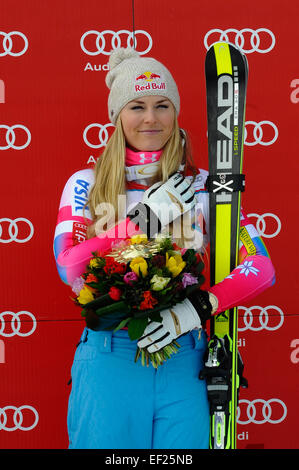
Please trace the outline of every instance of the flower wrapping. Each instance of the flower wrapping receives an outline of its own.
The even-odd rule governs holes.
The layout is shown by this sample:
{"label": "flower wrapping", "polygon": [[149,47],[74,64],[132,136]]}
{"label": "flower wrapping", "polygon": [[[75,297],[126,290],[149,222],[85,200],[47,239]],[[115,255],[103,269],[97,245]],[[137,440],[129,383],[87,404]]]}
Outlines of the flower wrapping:
{"label": "flower wrapping", "polygon": [[[141,337],[147,325],[151,321],[162,322],[160,312],[181,302],[193,291],[200,288],[204,281],[202,273],[204,266],[200,254],[192,249],[182,249],[172,242],[171,237],[160,235],[151,241],[145,236],[137,235],[113,247],[109,253],[103,254],[94,252],[84,274],[75,280],[73,287],[76,297],[72,299],[82,310],[81,314],[84,318],[90,309],[98,316],[98,329],[111,329],[115,331],[122,328],[127,328],[130,340],[136,340]],[[178,350],[179,346],[175,341],[158,351],[151,354],[146,351],[137,349],[135,361],[140,357],[143,365],[151,363],[156,368]]]}

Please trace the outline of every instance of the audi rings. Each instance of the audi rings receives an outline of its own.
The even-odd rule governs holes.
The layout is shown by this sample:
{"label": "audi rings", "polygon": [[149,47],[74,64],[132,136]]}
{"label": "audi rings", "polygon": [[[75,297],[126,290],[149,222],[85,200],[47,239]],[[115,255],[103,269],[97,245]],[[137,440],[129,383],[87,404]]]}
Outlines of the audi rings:
{"label": "audi rings", "polygon": [[[250,401],[245,399],[239,400],[239,405],[237,411],[237,423],[242,425],[246,425],[250,423],[259,424],[269,423],[272,424],[279,424],[286,418],[287,414],[287,408],[285,404],[282,400],[275,398],[265,401],[267,400],[262,399],[257,399]],[[278,404],[279,412],[278,418],[274,419],[272,417],[273,413],[272,404]],[[240,408],[244,409],[245,408],[240,406],[243,404],[247,404],[246,410],[246,414],[248,419],[242,420],[240,417],[243,413]],[[261,404],[263,407],[256,407],[256,404]]]}
{"label": "audi rings", "polygon": [[[0,52],[0,57],[7,55],[14,56],[20,56],[24,54],[27,51],[28,47],[28,40],[26,36],[22,33],[18,31],[14,31],[7,33],[0,31],[0,36],[3,36],[3,40],[2,43],[4,51],[5,52]],[[22,50],[18,52],[12,52],[13,46],[12,36],[19,36],[23,39],[24,43],[24,46]]]}
{"label": "audi rings", "polygon": [[[111,123],[110,123],[103,125],[97,123],[93,123],[88,126],[85,129],[83,133],[83,139],[87,146],[91,147],[92,148],[100,148],[106,146],[108,141],[109,135],[107,129],[107,128],[112,127],[116,127]],[[87,134],[89,130],[90,130],[94,128],[99,128],[98,139],[99,137],[99,144],[94,144],[90,143],[87,137]]]}
{"label": "audi rings", "polygon": [[[244,144],[248,146],[254,146],[258,144],[265,146],[269,146],[273,144],[277,140],[278,136],[278,129],[276,125],[270,121],[264,120],[259,122],[251,121],[246,121],[244,131]],[[266,126],[272,128],[274,133],[272,139],[268,140],[263,140],[264,135],[263,128]],[[248,141],[248,126],[253,126],[253,141]]]}
{"label": "audi rings", "polygon": [[[12,148],[16,150],[21,150],[25,148],[30,144],[31,140],[31,134],[29,130],[24,126],[20,124],[12,125],[14,126],[9,126],[2,124],[1,123],[0,128],[1,129],[6,129],[5,138],[7,145],[5,146],[1,146],[0,144],[0,150],[6,150],[10,148]],[[18,146],[14,145],[14,144],[16,140],[16,136],[15,129],[21,129],[26,132],[24,133],[28,136],[24,144]]]}
{"label": "audi rings", "polygon": [[[18,407],[10,405],[0,408],[0,430],[9,431],[9,432],[17,430],[25,431],[29,431],[33,429],[37,425],[39,418],[38,413],[34,407],[27,405],[25,405]],[[24,416],[26,413],[26,421],[29,421],[29,425],[25,426],[24,424]],[[9,410],[13,411],[13,415]],[[27,415],[29,414],[29,419],[28,419]],[[25,414],[23,412],[26,410]],[[31,417],[33,413],[33,418]]]}
{"label": "audi rings", "polygon": [[[239,318],[243,318],[242,319],[244,323],[244,327],[240,327],[240,321],[239,319],[238,331],[241,332],[248,330],[255,331],[260,331],[264,329],[270,331],[274,331],[278,329],[283,325],[284,319],[284,315],[282,311],[278,306],[270,305],[265,308],[258,306],[252,306],[249,308],[241,306],[238,307],[238,310],[244,310],[244,314],[242,317],[240,314]],[[259,324],[258,326],[253,326],[254,320],[254,310],[259,310],[258,320]],[[277,324],[273,326],[270,326],[269,323],[270,318],[277,318],[278,316],[279,320]],[[273,310],[277,313],[271,315],[267,314],[269,310]]]}
{"label": "audi rings", "polygon": [[[274,48],[276,40],[275,39],[275,35],[269,29],[265,28],[259,28],[255,30],[248,28],[244,28],[240,30],[235,29],[231,28],[224,30],[216,28],[211,30],[207,32],[204,38],[204,44],[207,50],[213,43],[220,41],[228,42],[233,43],[240,49],[245,53],[251,53],[255,52],[262,53],[268,53]],[[246,39],[249,32],[250,36],[250,49],[244,47]],[[260,36],[267,36],[267,40],[262,40]],[[213,42],[209,41],[210,36],[213,36]],[[269,40],[270,37],[270,45],[267,47]]]}
{"label": "audi rings", "polygon": [[[20,311],[16,313],[9,311],[5,311],[0,313],[0,336],[9,337],[16,336],[26,337],[32,335],[35,330],[37,326],[37,322],[35,316],[31,313],[27,311]],[[21,327],[26,323],[32,323],[32,327],[29,331],[21,332]],[[21,320],[21,316],[26,316],[30,318],[30,320]],[[10,324],[10,332],[5,331],[9,322]],[[10,317],[10,321],[6,320]]]}
{"label": "audi rings", "polygon": [[[256,217],[257,218],[256,227],[256,231],[257,229],[259,235],[265,238],[273,238],[278,235],[281,229],[281,222],[278,216],[274,214],[270,213],[265,213],[261,215],[254,213],[249,213],[251,214],[247,214],[248,218],[252,217]],[[277,229],[272,233],[266,233],[266,225],[265,218],[268,217],[274,219],[277,225]]]}
{"label": "audi rings", "polygon": [[[34,228],[32,222],[31,223],[28,219],[21,217],[15,219],[5,218],[0,218],[0,243],[8,243],[14,241],[18,243],[24,243],[30,240],[32,237],[34,233]],[[25,222],[29,227],[29,235],[23,238],[18,238],[19,234],[19,223],[21,222]],[[3,232],[3,228],[4,222],[8,222],[9,223],[8,228],[8,232],[9,238],[2,238]]]}
{"label": "audi rings", "polygon": [[[116,32],[111,30],[98,31],[96,30],[90,30],[83,34],[80,40],[80,44],[81,48],[86,54],[94,56],[95,55],[103,54],[107,56],[111,54],[111,49],[115,49],[121,47],[122,45],[121,35],[127,35],[127,40],[125,46],[130,47],[134,47],[138,51],[140,55],[145,55],[151,50],[153,43],[152,39],[149,33],[143,30],[137,30],[133,32],[126,30],[120,30]],[[86,38],[91,35],[96,35],[95,45],[97,50],[95,51],[91,51],[86,48],[84,42]],[[140,35],[145,36],[148,41],[148,47],[143,50],[138,50],[138,42],[137,37]],[[111,35],[111,47],[107,47],[105,36]]]}

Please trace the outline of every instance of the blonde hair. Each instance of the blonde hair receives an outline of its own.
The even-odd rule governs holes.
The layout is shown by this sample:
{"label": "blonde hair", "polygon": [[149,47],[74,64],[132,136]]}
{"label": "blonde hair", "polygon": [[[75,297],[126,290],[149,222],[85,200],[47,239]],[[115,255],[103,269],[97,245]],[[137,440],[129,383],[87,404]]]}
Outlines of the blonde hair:
{"label": "blonde hair", "polygon": [[[105,149],[95,165],[94,169],[95,175],[95,182],[90,192],[86,205],[88,205],[94,222],[88,226],[87,236],[90,238],[101,232],[105,231],[113,225],[117,224],[125,208],[121,204],[121,199],[119,196],[125,196],[126,192],[125,164],[126,144],[125,136],[123,130],[120,117],[118,117],[115,129],[107,144]],[[184,175],[191,172],[194,180],[197,172],[191,153],[191,148],[187,133],[179,128],[177,118],[175,115],[173,130],[164,148],[159,162],[159,166],[157,171],[150,181],[150,185],[160,181],[165,182],[171,174],[179,170],[181,164],[185,165],[183,172]],[[103,225],[103,213],[97,213],[100,207],[106,210],[107,214]],[[100,218],[102,226],[99,229],[99,224]]]}

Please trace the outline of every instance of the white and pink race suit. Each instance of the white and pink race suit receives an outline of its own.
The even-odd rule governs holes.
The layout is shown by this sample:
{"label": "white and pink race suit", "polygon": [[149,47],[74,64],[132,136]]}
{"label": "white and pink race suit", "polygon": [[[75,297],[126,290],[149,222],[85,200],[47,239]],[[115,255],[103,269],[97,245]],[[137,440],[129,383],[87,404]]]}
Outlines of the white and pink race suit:
{"label": "white and pink race suit", "polygon": [[[126,211],[120,223],[115,227],[98,236],[87,239],[86,234],[87,226],[92,223],[91,213],[88,207],[83,208],[88,199],[89,193],[95,181],[93,169],[84,169],[76,172],[70,177],[65,186],[62,193],[54,239],[54,254],[59,274],[63,282],[72,287],[75,280],[85,272],[87,264],[93,256],[92,252],[107,252],[114,244],[135,234],[141,233],[139,227],[134,224],[126,215],[137,203],[142,201],[143,195],[148,186],[149,181],[147,175],[151,176],[156,171],[158,162],[162,152],[137,152],[127,149],[126,154],[126,177],[127,181],[126,198]],[[218,299],[219,304],[216,313],[224,311],[234,306],[240,305],[248,301],[275,283],[275,271],[263,240],[242,209],[241,214],[241,232],[239,248],[239,265],[226,277],[220,282],[213,286],[208,288]],[[188,242],[188,246],[203,252],[209,243],[209,195],[206,189],[205,184],[208,172],[199,168],[194,183],[196,203],[190,214],[193,233],[193,243]]]}

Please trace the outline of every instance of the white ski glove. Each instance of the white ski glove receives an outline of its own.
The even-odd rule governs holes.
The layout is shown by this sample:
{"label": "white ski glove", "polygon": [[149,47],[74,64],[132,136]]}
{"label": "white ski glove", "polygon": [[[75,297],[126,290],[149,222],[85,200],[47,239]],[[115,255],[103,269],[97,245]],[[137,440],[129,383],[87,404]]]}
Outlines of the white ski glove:
{"label": "white ski glove", "polygon": [[179,173],[175,173],[164,183],[159,182],[151,186],[145,193],[142,201],[133,208],[128,214],[131,220],[139,226],[141,230],[149,236],[149,238],[160,232],[161,229],[186,212],[192,209],[195,204],[195,191],[189,179]]}
{"label": "white ski glove", "polygon": [[164,347],[183,334],[188,332],[193,329],[197,329],[201,328],[201,321],[197,312],[189,300],[185,299],[184,301],[167,310],[163,310],[160,314],[162,318],[162,322],[152,322],[148,324],[144,331],[143,335],[139,340],[137,344],[139,348],[147,348],[148,353],[152,353],[157,351]]}
{"label": "white ski glove", "polygon": [[218,300],[216,296],[210,292],[205,290],[196,290],[188,298],[169,309],[163,310],[160,314],[162,318],[162,322],[150,322],[145,329],[143,335],[139,340],[137,344],[139,348],[147,348],[149,353],[155,352],[167,345],[180,336],[194,329],[198,329],[205,325],[206,321],[211,318],[212,314],[216,312],[218,308]]}
{"label": "white ski glove", "polygon": [[192,186],[191,181],[179,173],[175,173],[163,184],[159,182],[150,187],[145,193],[142,202],[150,207],[153,212],[157,215],[160,220],[163,227],[191,209],[195,205],[194,195],[195,191]]}

